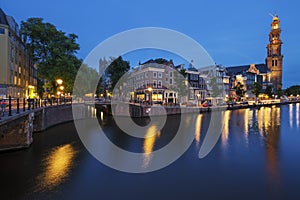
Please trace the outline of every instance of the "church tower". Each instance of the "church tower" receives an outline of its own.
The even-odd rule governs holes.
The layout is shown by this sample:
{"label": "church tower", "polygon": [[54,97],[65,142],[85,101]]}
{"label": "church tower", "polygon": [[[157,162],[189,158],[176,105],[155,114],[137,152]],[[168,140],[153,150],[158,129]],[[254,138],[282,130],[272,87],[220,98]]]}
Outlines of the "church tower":
{"label": "church tower", "polygon": [[271,24],[271,30],[269,34],[269,43],[267,46],[267,53],[266,64],[271,73],[270,76],[270,82],[273,83],[273,86],[275,90],[283,88],[282,87],[282,67],[283,55],[281,54],[281,50],[282,42],[280,38],[281,31],[280,26],[280,21],[276,13]]}

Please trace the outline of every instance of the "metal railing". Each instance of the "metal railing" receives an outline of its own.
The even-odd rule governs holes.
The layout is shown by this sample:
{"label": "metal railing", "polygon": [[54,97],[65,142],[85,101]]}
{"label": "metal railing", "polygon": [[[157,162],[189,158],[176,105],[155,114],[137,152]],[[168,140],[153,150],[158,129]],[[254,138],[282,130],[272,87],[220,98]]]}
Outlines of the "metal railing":
{"label": "metal railing", "polygon": [[22,112],[26,112],[30,110],[51,106],[56,106],[64,104],[71,104],[72,102],[72,98],[57,98],[37,99],[32,99],[20,98],[14,99],[10,97],[7,99],[0,99],[0,120],[1,120],[5,117],[7,117],[19,114]]}

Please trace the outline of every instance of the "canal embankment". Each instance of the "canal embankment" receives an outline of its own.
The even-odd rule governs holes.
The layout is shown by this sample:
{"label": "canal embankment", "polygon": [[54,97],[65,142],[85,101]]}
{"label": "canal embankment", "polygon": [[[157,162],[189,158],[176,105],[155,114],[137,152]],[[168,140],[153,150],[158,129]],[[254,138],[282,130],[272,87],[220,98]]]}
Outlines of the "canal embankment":
{"label": "canal embankment", "polygon": [[63,123],[68,122],[73,120],[72,106],[75,106],[78,111],[77,117],[86,118],[86,110],[84,104],[63,104],[61,105],[43,107],[27,111],[10,117],[4,118],[0,121],[0,151],[4,151],[25,148],[29,147],[33,141],[33,133],[43,131],[50,127]]}

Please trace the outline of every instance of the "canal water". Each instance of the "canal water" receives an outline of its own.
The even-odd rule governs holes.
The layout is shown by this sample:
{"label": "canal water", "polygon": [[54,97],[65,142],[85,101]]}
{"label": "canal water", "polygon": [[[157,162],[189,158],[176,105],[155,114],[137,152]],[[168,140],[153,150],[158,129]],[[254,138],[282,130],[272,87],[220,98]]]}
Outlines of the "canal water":
{"label": "canal water", "polygon": [[[205,158],[199,159],[198,154],[209,123],[211,114],[207,113],[195,116],[196,121],[189,125],[194,127],[195,139],[186,152],[176,161],[163,169],[149,173],[139,174],[133,174],[117,171],[102,164],[89,154],[78,137],[74,123],[66,123],[35,134],[31,148],[20,151],[0,153],[0,183],[1,199],[300,199],[300,104],[291,104],[274,107],[263,107],[259,109],[244,109],[224,112],[224,127],[221,135],[215,147]],[[113,118],[101,115],[99,121],[107,137],[118,146],[136,152],[150,152],[160,148],[169,143],[175,137],[179,116],[169,116],[165,125],[158,136],[149,140],[130,137],[121,131],[116,125]],[[135,123],[143,125],[148,123],[147,119],[140,119]],[[149,162],[150,157],[145,160]]]}

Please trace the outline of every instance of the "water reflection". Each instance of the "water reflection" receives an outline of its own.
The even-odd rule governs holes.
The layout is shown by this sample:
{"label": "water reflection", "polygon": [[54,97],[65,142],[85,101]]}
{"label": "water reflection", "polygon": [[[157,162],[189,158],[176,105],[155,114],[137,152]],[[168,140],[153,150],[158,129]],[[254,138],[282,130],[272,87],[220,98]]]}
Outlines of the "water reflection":
{"label": "water reflection", "polygon": [[296,105],[296,126],[298,130],[299,128],[299,116],[300,112],[299,114],[299,108],[300,104],[298,102]]}
{"label": "water reflection", "polygon": [[[247,148],[252,148],[252,145],[249,144],[249,138],[251,134],[259,133],[265,144],[266,160],[267,172],[268,170],[270,181],[273,183],[278,183],[280,179],[279,172],[278,161],[278,157],[280,134],[280,118],[281,112],[280,107],[274,107],[262,107],[258,110],[254,109],[247,109],[237,110],[233,112],[231,111],[226,111],[224,115],[223,124],[224,124],[221,139],[223,148],[227,146],[229,138],[230,130],[233,131],[233,126],[236,131],[244,134],[244,143]],[[239,140],[240,137],[234,138],[234,140]]]}
{"label": "water reflection", "polygon": [[50,190],[62,183],[69,175],[71,167],[72,167],[73,160],[77,152],[73,148],[70,144],[65,144],[67,145],[60,146],[56,148],[42,161],[44,166],[43,167],[44,171],[41,175],[37,177],[38,181],[36,182],[40,185],[38,185],[36,191],[39,191]]}
{"label": "water reflection", "polygon": [[152,158],[152,154],[156,139],[160,137],[160,129],[159,131],[157,125],[153,125],[149,127],[146,133],[143,146],[144,154],[143,166],[144,168],[148,167],[150,162]]}
{"label": "water reflection", "polygon": [[293,104],[290,104],[289,107],[289,120],[290,128],[294,127],[293,126]]}
{"label": "water reflection", "polygon": [[228,145],[227,144],[229,133],[229,123],[231,112],[232,111],[229,110],[225,111],[225,112],[223,120],[223,129],[221,137],[222,141],[222,144],[224,147]]}
{"label": "water reflection", "polygon": [[201,130],[202,119],[203,115],[201,114],[199,114],[196,119],[195,128],[195,135],[196,145],[198,146],[200,142]]}
{"label": "water reflection", "polygon": [[[246,142],[247,146],[248,145],[248,141],[249,129],[249,121],[253,120],[251,119],[252,115],[249,114],[250,109],[248,108],[249,109],[245,109],[244,115],[243,119],[244,117],[244,133],[246,134],[244,134]],[[253,112],[252,110],[251,112]]]}

